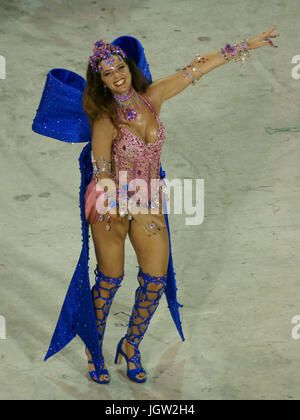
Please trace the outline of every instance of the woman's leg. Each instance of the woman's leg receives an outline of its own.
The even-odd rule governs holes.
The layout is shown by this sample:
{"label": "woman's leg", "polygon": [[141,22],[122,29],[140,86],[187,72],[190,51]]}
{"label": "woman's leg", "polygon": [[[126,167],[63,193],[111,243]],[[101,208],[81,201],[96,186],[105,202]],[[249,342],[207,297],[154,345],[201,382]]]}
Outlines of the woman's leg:
{"label": "woman's leg", "polygon": [[[168,230],[164,229],[156,230],[156,234],[150,236],[146,235],[141,225],[133,220],[130,225],[129,236],[131,242],[135,250],[140,269],[138,275],[139,286],[136,292],[135,300],[129,325],[125,340],[123,340],[122,348],[129,358],[136,354],[138,346],[142,340],[152,317],[158,306],[165,287],[169,258],[169,243]],[[165,224],[165,218],[163,213],[159,215],[152,215],[160,220]],[[134,363],[129,362],[129,369],[135,369],[136,367]],[[139,373],[137,378],[141,379],[145,377],[146,373]]]}
{"label": "woman's leg", "polygon": [[[128,217],[122,218],[118,215],[111,215],[111,230],[107,231],[105,227],[107,222],[99,221],[91,225],[92,235],[97,263],[97,267],[95,271],[95,284],[92,289],[92,294],[96,318],[100,341],[101,351],[103,342],[105,328],[108,314],[114,297],[123,280],[124,270],[124,246],[129,227]],[[87,355],[89,362],[90,372],[94,372],[94,366],[91,359],[91,355],[87,348]],[[101,381],[110,379],[108,375],[101,375],[100,378]]]}

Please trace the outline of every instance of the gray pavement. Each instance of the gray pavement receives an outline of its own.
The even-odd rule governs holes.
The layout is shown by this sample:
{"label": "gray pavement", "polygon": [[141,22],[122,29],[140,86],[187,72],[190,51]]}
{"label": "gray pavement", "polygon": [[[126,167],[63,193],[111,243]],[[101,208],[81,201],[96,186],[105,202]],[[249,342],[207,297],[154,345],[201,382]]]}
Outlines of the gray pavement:
{"label": "gray pavement", "polygon": [[[292,317],[300,315],[299,254],[300,201],[299,190],[300,131],[284,131],[268,134],[265,128],[300,126],[299,111],[300,82],[292,58],[299,55],[299,26],[300,6],[297,0],[278,1],[154,0],[30,0],[24,1],[0,0],[0,53],[6,60],[6,79],[0,80],[0,148],[1,204],[0,315],[6,320],[6,339],[0,339],[0,399],[88,399],[95,400],[220,399],[300,399],[300,341],[292,337]],[[71,145],[32,133],[31,127],[48,71],[55,67],[64,67],[85,76],[87,59],[94,41],[101,39],[111,41],[121,35],[131,35],[141,39],[154,80],[171,74],[191,60],[198,52],[204,54],[267,30],[276,24],[281,37],[275,41],[279,48],[265,47],[254,51],[243,67],[236,63],[224,65],[207,74],[195,87],[191,86],[164,104],[160,115],[168,133],[161,160],[168,179],[181,178],[204,179],[205,215],[203,223],[197,226],[186,226],[185,215],[169,214],[173,254],[183,326],[186,341],[182,342],[173,324],[164,297],[141,346],[143,364],[148,373],[147,384],[135,384],[127,379],[125,362],[120,367],[113,364],[117,343],[125,332],[137,285],[137,260],[128,239],[126,245],[126,277],[111,310],[104,340],[104,354],[112,379],[109,385],[97,385],[88,380],[84,346],[77,337],[63,350],[45,363],[43,362],[64,298],[81,250],[80,217],[78,203],[80,175],[77,160],[84,144]],[[90,273],[92,277],[95,261],[91,242]]]}

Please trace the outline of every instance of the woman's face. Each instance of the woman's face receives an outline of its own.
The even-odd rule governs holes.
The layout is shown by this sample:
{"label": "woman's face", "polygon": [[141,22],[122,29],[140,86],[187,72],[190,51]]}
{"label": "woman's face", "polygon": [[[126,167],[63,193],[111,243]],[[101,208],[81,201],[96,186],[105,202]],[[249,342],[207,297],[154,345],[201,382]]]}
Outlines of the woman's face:
{"label": "woman's face", "polygon": [[129,67],[125,62],[122,57],[113,55],[107,63],[104,59],[100,63],[101,67],[100,71],[101,77],[103,82],[111,92],[114,95],[124,95],[128,93],[131,87],[132,79],[131,73]]}

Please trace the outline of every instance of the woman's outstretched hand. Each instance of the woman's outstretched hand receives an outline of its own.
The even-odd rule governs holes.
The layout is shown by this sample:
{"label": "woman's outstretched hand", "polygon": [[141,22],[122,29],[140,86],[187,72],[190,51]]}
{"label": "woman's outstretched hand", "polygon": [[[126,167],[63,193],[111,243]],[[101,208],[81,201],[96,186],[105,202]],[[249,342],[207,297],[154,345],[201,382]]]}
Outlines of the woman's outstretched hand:
{"label": "woman's outstretched hand", "polygon": [[266,45],[272,45],[272,46],[276,47],[278,46],[273,45],[272,41],[270,38],[275,38],[280,36],[280,33],[274,34],[271,33],[277,28],[277,24],[270,29],[265,32],[260,33],[260,34],[253,38],[248,40],[248,49],[251,50],[256,49],[262,47]]}

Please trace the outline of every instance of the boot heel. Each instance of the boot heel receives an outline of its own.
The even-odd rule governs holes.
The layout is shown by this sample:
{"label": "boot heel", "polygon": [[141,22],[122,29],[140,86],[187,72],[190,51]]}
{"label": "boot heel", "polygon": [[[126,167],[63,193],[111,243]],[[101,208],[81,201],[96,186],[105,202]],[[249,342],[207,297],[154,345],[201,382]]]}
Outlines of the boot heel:
{"label": "boot heel", "polygon": [[122,351],[121,347],[122,341],[123,340],[122,338],[118,344],[116,352],[115,361],[114,363],[116,364],[120,364],[122,360],[123,354],[122,356]]}
{"label": "boot heel", "polygon": [[116,355],[115,364],[121,364],[122,359],[123,357],[121,353],[120,353]]}

